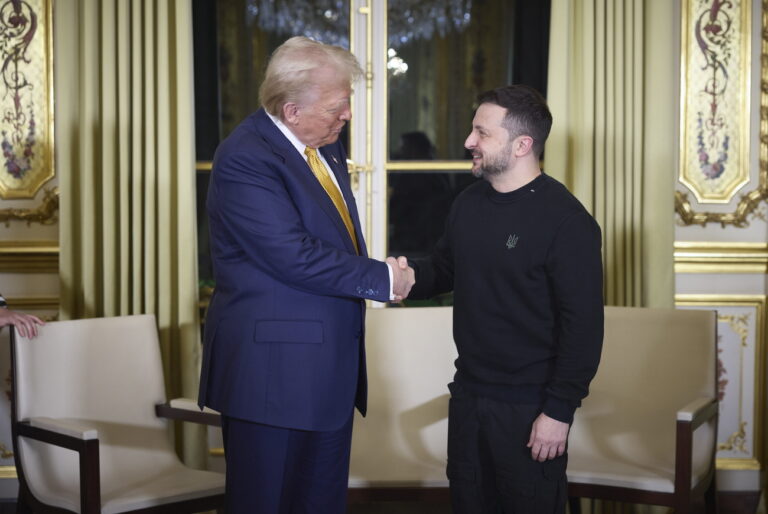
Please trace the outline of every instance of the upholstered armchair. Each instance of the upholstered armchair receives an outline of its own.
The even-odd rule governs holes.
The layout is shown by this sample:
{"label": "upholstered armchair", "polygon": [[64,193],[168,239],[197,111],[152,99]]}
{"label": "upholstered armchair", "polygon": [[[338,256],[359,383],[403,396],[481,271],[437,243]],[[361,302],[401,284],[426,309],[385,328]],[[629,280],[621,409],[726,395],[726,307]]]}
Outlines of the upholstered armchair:
{"label": "upholstered armchair", "polygon": [[223,507],[224,476],[219,473],[190,469],[179,461],[170,442],[168,421],[161,416],[218,424],[218,415],[212,411],[200,413],[192,401],[167,404],[156,324],[153,315],[143,315],[47,323],[36,338],[28,339],[12,333],[11,349],[13,373],[12,429],[16,467],[19,479],[19,511],[96,513],[143,512],[199,512]]}
{"label": "upholstered armchair", "polygon": [[[569,437],[569,496],[594,498],[673,507],[677,513],[690,512],[694,502],[705,502],[708,512],[716,512],[715,463],[718,399],[716,385],[716,313],[712,311],[607,307],[603,354],[598,372],[590,388],[590,394],[578,411]],[[577,510],[577,502],[571,501],[572,511]]]}

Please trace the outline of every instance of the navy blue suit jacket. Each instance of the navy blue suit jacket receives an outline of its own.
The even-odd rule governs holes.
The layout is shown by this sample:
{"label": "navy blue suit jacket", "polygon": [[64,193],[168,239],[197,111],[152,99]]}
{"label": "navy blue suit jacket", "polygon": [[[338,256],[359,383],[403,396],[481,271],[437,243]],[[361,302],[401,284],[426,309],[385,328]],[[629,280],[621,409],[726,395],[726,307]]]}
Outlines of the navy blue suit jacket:
{"label": "navy blue suit jacket", "polygon": [[228,416],[271,425],[308,430],[335,430],[348,420],[354,404],[365,415],[367,389],[364,344],[365,299],[389,300],[389,274],[385,263],[368,258],[356,207],[349,183],[345,152],[340,142],[320,148],[338,182],[353,220],[360,248],[358,256],[340,215],[303,158],[261,109],[244,120],[218,147],[214,160],[207,201],[212,255],[216,285],[206,318],[199,402]]}

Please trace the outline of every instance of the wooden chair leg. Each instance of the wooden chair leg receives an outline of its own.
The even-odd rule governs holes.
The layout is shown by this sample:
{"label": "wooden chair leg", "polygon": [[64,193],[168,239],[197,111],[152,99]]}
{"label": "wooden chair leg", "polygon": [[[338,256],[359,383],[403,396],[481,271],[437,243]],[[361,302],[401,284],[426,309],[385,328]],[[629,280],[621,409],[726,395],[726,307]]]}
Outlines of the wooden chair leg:
{"label": "wooden chair leg", "polygon": [[581,514],[581,505],[579,497],[575,497],[569,496],[568,501],[569,509],[571,514]]}
{"label": "wooden chair leg", "polygon": [[23,488],[19,486],[19,493],[17,498],[16,509],[16,514],[34,514],[26,494],[22,490]]}
{"label": "wooden chair leg", "polygon": [[716,514],[718,510],[717,507],[717,492],[716,481],[714,477],[713,477],[704,495],[705,511],[708,514]]}

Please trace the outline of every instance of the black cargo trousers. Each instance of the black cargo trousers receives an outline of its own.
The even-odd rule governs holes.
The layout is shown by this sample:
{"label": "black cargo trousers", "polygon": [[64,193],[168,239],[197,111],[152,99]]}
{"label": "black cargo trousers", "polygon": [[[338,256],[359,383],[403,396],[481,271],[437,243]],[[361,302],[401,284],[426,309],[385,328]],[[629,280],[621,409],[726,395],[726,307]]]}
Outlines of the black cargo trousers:
{"label": "black cargo trousers", "polygon": [[513,403],[472,395],[455,382],[448,385],[450,390],[447,475],[450,482],[452,514],[564,514],[567,496],[567,481],[566,476],[567,454],[544,462],[534,460],[528,447],[532,424],[540,412],[540,405]]}

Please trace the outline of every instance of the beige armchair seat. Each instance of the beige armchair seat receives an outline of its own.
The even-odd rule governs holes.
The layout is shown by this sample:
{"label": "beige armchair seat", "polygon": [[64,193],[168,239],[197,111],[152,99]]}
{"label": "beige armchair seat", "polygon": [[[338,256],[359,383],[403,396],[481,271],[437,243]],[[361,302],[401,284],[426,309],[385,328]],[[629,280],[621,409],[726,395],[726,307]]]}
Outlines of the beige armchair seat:
{"label": "beige armchair seat", "polygon": [[177,457],[169,439],[168,421],[157,415],[180,419],[193,419],[212,424],[219,423],[215,412],[196,413],[194,403],[182,401],[167,405],[155,317],[144,315],[47,323],[34,340],[12,335],[13,385],[13,412],[12,427],[16,465],[20,483],[19,502],[21,509],[44,512],[56,507],[71,512],[198,512],[223,507],[224,474],[189,469]]}
{"label": "beige armchair seat", "polygon": [[607,307],[605,311],[605,337],[600,367],[581,408],[577,410],[570,436],[568,469],[569,493],[572,497],[589,497],[674,507],[676,512],[689,512],[695,499],[705,497],[708,511],[715,512],[715,457],[717,414],[716,367],[716,313],[712,311]]}

